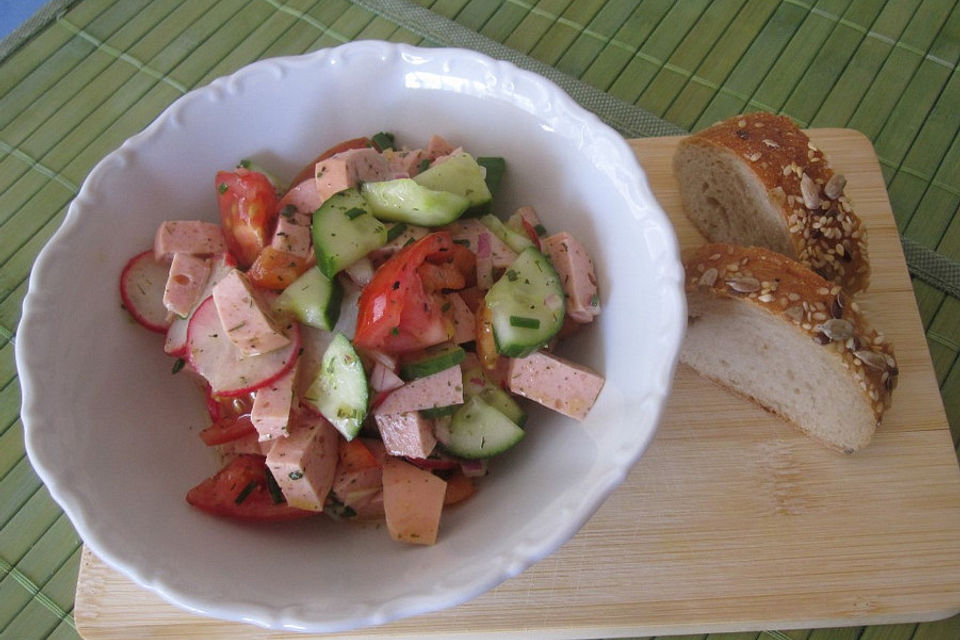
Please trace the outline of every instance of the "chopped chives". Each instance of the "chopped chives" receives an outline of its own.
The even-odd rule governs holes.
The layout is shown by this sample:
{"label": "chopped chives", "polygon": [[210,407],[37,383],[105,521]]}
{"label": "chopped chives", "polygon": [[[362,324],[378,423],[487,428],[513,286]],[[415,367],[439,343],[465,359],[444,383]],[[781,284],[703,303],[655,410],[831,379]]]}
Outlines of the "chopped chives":
{"label": "chopped chives", "polygon": [[547,234],[546,229],[542,224],[538,224],[533,227],[538,236],[543,236]]}
{"label": "chopped chives", "polygon": [[394,240],[406,231],[407,227],[407,224],[403,222],[400,222],[393,225],[387,232],[387,242],[390,242]]}
{"label": "chopped chives", "polygon": [[371,139],[374,145],[381,151],[394,148],[395,140],[393,134],[386,132],[380,132],[371,137]]}
{"label": "chopped chives", "polygon": [[266,485],[274,504],[280,504],[286,501],[282,491],[273,475],[267,467],[266,472]]}
{"label": "chopped chives", "polygon": [[431,161],[429,158],[425,158],[421,160],[418,166],[418,172],[422,172],[429,168]]}
{"label": "chopped chives", "polygon": [[235,504],[240,504],[255,490],[259,483],[255,480],[251,480],[237,496],[235,499]]}
{"label": "chopped chives", "polygon": [[355,207],[350,209],[345,212],[346,217],[350,220],[353,220],[358,217],[366,213],[364,209],[357,207]]}
{"label": "chopped chives", "polygon": [[506,169],[506,163],[504,157],[477,157],[475,162],[486,169],[485,180],[489,189],[491,194],[495,194],[500,184]]}
{"label": "chopped chives", "polygon": [[537,329],[540,327],[540,321],[539,319],[522,316],[515,316],[511,315],[509,319],[511,326],[522,328]]}

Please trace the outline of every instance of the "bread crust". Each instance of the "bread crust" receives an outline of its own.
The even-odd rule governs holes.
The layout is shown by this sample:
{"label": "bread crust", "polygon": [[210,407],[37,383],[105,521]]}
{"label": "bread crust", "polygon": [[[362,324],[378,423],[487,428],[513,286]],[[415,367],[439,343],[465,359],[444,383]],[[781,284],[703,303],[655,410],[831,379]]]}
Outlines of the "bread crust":
{"label": "bread crust", "polygon": [[[845,178],[832,170],[828,158],[789,118],[764,112],[755,112],[729,118],[682,140],[679,150],[695,150],[702,153],[732,153],[763,185],[772,204],[780,210],[795,253],[791,257],[852,293],[866,289],[869,283],[869,266],[866,231],[844,192]],[[680,196],[685,196],[682,183]]]}
{"label": "bread crust", "polygon": [[828,349],[840,359],[842,365],[854,378],[873,412],[876,423],[880,424],[884,412],[889,408],[899,373],[893,348],[878,331],[872,328],[860,312],[858,305],[845,296],[840,286],[823,278],[790,258],[764,248],[739,246],[727,244],[707,244],[684,252],[685,288],[688,294],[697,291],[717,297],[739,300],[763,310],[776,320],[789,323],[810,337],[812,348]]}

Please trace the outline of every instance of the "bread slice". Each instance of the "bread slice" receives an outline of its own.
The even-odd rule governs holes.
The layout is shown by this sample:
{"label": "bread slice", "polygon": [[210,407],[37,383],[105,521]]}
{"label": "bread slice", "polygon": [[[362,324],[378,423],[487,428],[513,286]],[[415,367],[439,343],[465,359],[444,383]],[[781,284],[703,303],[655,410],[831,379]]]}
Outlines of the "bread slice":
{"label": "bread slice", "polygon": [[708,244],[685,253],[688,328],[679,359],[704,376],[753,401],[830,447],[851,454],[867,445],[889,404],[899,376],[892,346],[864,320],[855,302],[849,302],[840,287],[781,254],[762,248],[747,248],[724,244]]}
{"label": "bread slice", "polygon": [[709,241],[762,246],[791,257],[852,293],[868,288],[869,268],[865,230],[844,193],[845,178],[831,169],[827,158],[789,118],[761,112],[732,117],[682,140],[674,157],[673,169],[686,215]]}

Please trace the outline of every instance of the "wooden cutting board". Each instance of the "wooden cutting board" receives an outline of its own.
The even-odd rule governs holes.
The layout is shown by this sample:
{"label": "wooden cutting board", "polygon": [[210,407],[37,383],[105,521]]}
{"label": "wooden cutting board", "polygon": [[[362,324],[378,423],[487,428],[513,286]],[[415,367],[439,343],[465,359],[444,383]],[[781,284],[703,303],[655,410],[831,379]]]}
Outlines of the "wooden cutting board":
{"label": "wooden cutting board", "polygon": [[[874,283],[859,303],[895,345],[901,376],[894,403],[871,446],[852,457],[828,451],[753,406],[680,367],[660,431],[647,454],[578,535],[550,557],[484,595],[459,607],[337,637],[366,638],[556,637],[587,638],[888,623],[937,619],[960,612],[960,472],[878,162],[868,138],[847,129],[812,130],[811,137],[830,155],[835,169],[848,177],[847,190],[869,230]],[[80,633],[87,639],[168,638],[304,638],[300,634],[274,633],[246,625],[202,618],[179,610],[124,578],[86,550],[80,568],[74,615]],[[630,141],[685,247],[702,241],[681,214],[670,165],[677,138]]]}

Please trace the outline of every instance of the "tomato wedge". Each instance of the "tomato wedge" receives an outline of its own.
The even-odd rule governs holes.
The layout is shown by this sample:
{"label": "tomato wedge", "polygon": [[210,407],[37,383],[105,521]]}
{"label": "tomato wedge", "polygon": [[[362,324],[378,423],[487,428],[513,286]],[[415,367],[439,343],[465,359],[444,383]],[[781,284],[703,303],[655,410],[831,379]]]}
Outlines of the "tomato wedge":
{"label": "tomato wedge", "polygon": [[239,167],[234,171],[221,171],[217,173],[215,182],[218,202],[225,239],[229,250],[242,268],[250,267],[270,240],[276,219],[278,199],[274,187],[264,174]]}
{"label": "tomato wedge", "polygon": [[282,291],[300,276],[309,267],[307,259],[272,247],[267,245],[253,263],[247,272],[247,276],[254,285],[267,289]]}
{"label": "tomato wedge", "polygon": [[376,467],[380,466],[377,461],[374,455],[362,440],[355,439],[350,441],[342,440],[339,443],[339,465],[338,470],[348,472],[354,472]]}
{"label": "tomato wedge", "polygon": [[380,266],[361,294],[358,303],[358,318],[354,341],[355,345],[362,348],[379,350],[388,353],[399,353],[421,349],[448,340],[451,330],[442,311],[442,300],[436,295],[426,291],[418,269],[429,256],[443,249],[454,246],[449,232],[443,231],[430,234],[400,251]]}
{"label": "tomato wedge", "polygon": [[247,435],[256,433],[256,430],[248,414],[234,418],[223,418],[214,422],[208,427],[200,432],[200,436],[204,443],[209,446],[219,445],[236,440]]}
{"label": "tomato wedge", "polygon": [[265,457],[253,454],[243,454],[236,458],[217,473],[190,490],[186,496],[187,502],[197,508],[212,514],[248,520],[267,521],[283,521],[315,516],[318,512],[294,508],[283,502],[275,502],[268,485]]}

